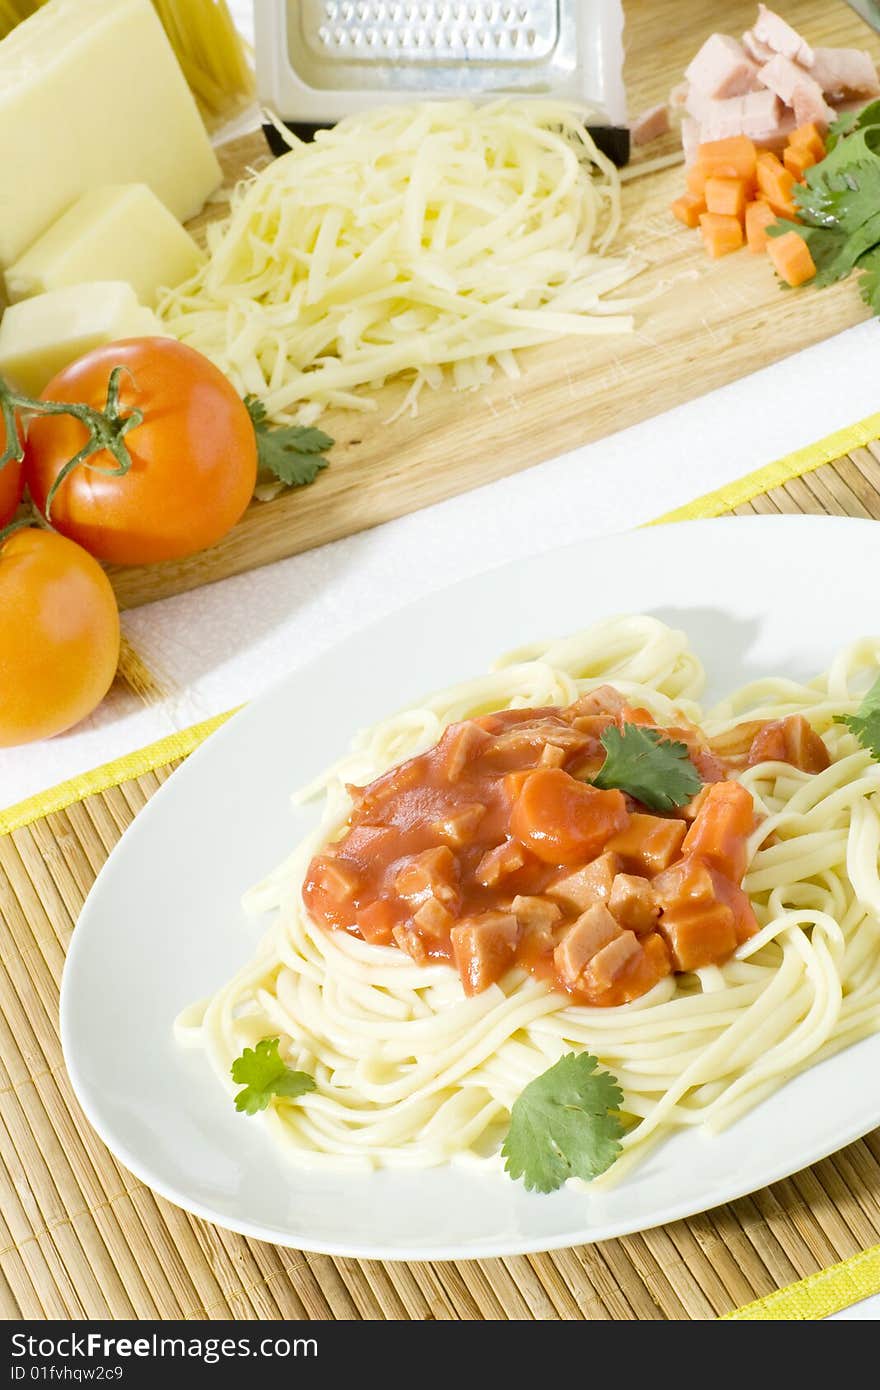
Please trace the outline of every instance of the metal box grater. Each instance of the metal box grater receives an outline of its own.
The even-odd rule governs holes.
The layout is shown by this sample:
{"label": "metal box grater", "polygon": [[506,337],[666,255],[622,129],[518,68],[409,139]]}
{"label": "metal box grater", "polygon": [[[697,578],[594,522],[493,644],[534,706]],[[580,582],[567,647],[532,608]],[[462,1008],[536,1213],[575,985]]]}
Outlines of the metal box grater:
{"label": "metal box grater", "polygon": [[260,99],[290,125],[324,126],[355,110],[396,100],[440,99],[454,96],[485,99],[507,93],[554,96],[590,104],[600,125],[625,127],[626,113],[623,81],[622,0],[255,0],[256,67]]}

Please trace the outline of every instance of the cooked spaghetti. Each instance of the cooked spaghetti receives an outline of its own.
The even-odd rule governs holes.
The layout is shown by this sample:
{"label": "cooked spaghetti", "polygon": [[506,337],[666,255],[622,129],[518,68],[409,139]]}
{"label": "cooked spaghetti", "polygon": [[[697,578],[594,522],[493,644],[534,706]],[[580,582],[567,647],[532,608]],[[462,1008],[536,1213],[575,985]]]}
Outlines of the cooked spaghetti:
{"label": "cooked spaghetti", "polygon": [[[629,1121],[615,1175],[657,1139],[690,1125],[717,1132],[802,1069],[880,1027],[880,766],[835,717],[853,713],[880,666],[880,639],[863,640],[838,655],[827,674],[804,685],[774,676],[745,687],[704,715],[696,703],[704,685],[703,668],[682,634],[646,616],[605,621],[574,637],[530,647],[505,658],[492,673],[449,689],[359,735],[350,754],[305,793],[325,796],[321,825],[282,867],[249,895],[248,908],[275,914],[256,957],[210,1000],[185,1012],[177,1024],[181,1041],[204,1047],[228,1088],[231,1064],[245,1046],[278,1036],[286,1062],[313,1075],[317,1089],[294,1100],[275,1096],[264,1118],[293,1160],[308,1167],[427,1166],[453,1160],[495,1162],[516,1097],[565,1053],[589,1051],[619,1080]],[[330,930],[304,909],[301,889],[313,856],[341,841],[353,812],[351,784],[365,785],[399,763],[431,749],[448,726],[504,709],[565,707],[610,684],[631,707],[649,711],[659,727],[695,724],[753,797],[757,823],[748,843],[747,889],[756,927],[724,962],[664,975],[648,992],[615,1007],[586,1005],[519,966],[469,997],[456,970],[441,962],[418,963],[397,946],[372,945],[346,930]],[[762,745],[774,756],[746,766],[745,751],[768,723],[793,717],[821,739],[828,767],[815,773],[795,767],[772,739]]]}

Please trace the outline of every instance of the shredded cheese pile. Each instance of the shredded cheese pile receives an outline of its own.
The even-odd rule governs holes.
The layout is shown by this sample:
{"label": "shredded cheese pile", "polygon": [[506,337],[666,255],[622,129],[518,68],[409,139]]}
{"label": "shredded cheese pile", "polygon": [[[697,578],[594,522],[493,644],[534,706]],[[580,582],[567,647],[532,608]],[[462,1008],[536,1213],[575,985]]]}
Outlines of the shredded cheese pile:
{"label": "shredded cheese pile", "polygon": [[448,368],[455,389],[478,387],[498,369],[516,377],[516,350],[570,334],[592,335],[631,331],[633,301],[602,298],[638,273],[632,257],[605,255],[620,224],[620,182],[616,168],[596,147],[574,107],[546,100],[506,100],[478,107],[462,100],[401,106],[352,115],[306,144],[291,136],[292,151],[235,190],[228,219],[209,228],[209,261],[191,280],[167,293],[158,311],[170,333],[211,357],[241,391],[261,397],[273,422],[311,424],[330,406],[374,410],[374,389],[401,373],[412,381],[402,407],[414,409],[423,385],[438,386]]}

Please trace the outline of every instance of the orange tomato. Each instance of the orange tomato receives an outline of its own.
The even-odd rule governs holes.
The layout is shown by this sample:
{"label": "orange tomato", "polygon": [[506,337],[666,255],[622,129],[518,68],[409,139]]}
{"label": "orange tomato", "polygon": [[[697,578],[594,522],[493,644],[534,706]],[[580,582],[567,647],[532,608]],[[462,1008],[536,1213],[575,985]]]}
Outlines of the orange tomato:
{"label": "orange tomato", "polygon": [[[0,529],[6,526],[12,519],[20,503],[23,491],[23,467],[20,462],[10,461],[0,469]],[[0,413],[0,457],[6,449],[6,433],[2,415]]]}
{"label": "orange tomato", "polygon": [[120,634],[118,611],[110,583],[97,561],[71,541],[49,531],[29,528],[15,531],[0,546],[0,747],[14,746],[61,733],[88,715],[101,702],[113,679],[119,656]]}
{"label": "orange tomato", "polygon": [[[121,477],[102,470],[116,469],[114,457],[105,450],[71,472],[60,485],[51,505],[51,525],[103,561],[129,565],[181,558],[216,544],[240,518],[252,496],[257,474],[256,434],[246,407],[227,378],[205,356],[169,338],[141,338],[111,344],[92,351],[57,374],[41,393],[44,399],[104,407],[112,369],[123,366],[119,396],[121,414],[140,408],[145,419],[124,436],[133,464]],[[28,428],[24,474],[34,503],[44,515],[49,491],[65,463],[75,456],[89,437],[84,424],[70,416],[34,416]]]}

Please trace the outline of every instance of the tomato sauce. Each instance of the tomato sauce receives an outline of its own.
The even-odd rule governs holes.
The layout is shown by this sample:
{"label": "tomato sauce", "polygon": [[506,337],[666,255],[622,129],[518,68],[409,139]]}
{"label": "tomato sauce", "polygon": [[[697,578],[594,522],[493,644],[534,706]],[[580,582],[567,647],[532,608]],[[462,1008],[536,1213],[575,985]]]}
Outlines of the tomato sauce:
{"label": "tomato sauce", "polygon": [[[662,733],[684,742],[704,785],[692,803],[667,816],[657,816],[619,790],[599,790],[589,784],[606,759],[600,736],[610,724],[654,724],[648,711],[630,709],[616,690],[606,685],[568,706],[506,710],[450,726],[436,745],[353,792],[354,805],[344,834],[311,861],[302,891],[305,904],[314,920],[376,944],[396,945],[420,964],[445,961],[458,968],[466,993],[479,994],[517,964],[581,1003],[611,1007],[637,998],[671,972],[720,963],[758,928],[741,882],[746,866],[746,841],[755,823],[751,794],[737,782],[725,780],[730,764],[713,752],[699,729],[683,720]],[[774,735],[774,753],[785,742]]]}

